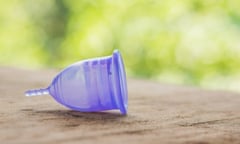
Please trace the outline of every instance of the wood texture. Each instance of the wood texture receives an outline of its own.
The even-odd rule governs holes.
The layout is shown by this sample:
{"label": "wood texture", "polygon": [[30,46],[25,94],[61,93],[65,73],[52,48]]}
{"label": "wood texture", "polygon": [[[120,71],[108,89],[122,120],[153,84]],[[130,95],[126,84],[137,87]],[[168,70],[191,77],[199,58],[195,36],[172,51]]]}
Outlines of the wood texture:
{"label": "wood texture", "polygon": [[56,70],[27,70],[2,67],[0,71],[0,144],[14,143],[25,144],[35,144],[39,143],[46,144],[61,144],[70,143],[74,144],[93,143],[99,144],[106,143],[122,144],[127,143],[138,144],[147,143],[145,144],[158,143],[191,143],[195,144],[222,143],[240,143],[240,94],[230,92],[218,91],[207,91],[196,88],[161,84],[153,81],[130,79],[128,80],[129,96],[129,114],[126,116],[121,116],[118,111],[114,111],[91,113],[84,113],[69,110],[56,102],[49,96],[35,97],[24,97],[24,91],[32,88],[47,87],[57,72]]}

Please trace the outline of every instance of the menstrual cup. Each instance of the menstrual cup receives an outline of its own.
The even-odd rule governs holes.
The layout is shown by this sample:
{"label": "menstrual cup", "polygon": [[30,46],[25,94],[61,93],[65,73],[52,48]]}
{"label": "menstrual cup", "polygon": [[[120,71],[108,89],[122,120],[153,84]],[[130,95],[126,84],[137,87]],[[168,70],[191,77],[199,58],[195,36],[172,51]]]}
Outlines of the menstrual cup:
{"label": "menstrual cup", "polygon": [[123,60],[119,51],[115,50],[112,56],[103,57],[84,60],[73,64],[69,66],[59,73],[53,80],[50,86],[44,89],[30,90],[25,93],[26,96],[35,96],[49,94],[58,102],[63,105],[71,109],[84,112],[91,112],[107,110],[119,109],[123,115],[127,114],[128,100],[127,84],[126,77]]}

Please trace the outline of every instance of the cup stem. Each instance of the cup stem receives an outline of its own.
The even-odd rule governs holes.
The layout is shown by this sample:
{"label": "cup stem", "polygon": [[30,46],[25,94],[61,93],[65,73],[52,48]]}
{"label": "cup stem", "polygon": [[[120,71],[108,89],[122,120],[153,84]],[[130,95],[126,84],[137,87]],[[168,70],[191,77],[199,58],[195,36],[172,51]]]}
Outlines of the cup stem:
{"label": "cup stem", "polygon": [[48,95],[49,93],[49,89],[47,88],[43,89],[39,89],[29,90],[25,92],[25,96],[35,96]]}

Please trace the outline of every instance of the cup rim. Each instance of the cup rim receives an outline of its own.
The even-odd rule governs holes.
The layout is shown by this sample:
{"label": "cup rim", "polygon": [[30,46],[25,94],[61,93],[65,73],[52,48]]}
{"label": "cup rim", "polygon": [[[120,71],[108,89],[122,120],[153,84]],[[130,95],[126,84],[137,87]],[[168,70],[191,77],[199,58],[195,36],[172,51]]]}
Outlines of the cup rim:
{"label": "cup rim", "polygon": [[119,108],[122,114],[126,115],[127,114],[128,100],[127,83],[126,77],[126,73],[124,68],[124,64],[120,53],[118,50],[114,50],[113,54],[114,70],[117,75],[116,78],[117,94],[117,99],[116,99],[120,105],[119,104]]}

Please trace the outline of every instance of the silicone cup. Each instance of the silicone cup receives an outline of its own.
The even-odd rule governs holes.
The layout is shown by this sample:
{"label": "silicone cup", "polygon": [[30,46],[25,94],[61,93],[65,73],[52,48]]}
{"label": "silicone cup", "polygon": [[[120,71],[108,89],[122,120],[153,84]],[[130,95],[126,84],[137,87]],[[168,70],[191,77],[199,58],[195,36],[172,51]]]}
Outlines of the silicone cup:
{"label": "silicone cup", "polygon": [[71,65],[66,68],[56,76],[49,87],[45,89],[30,90],[25,93],[26,96],[35,96],[39,95],[50,94],[56,101],[65,106],[71,109],[79,111],[88,112],[93,112],[107,110],[119,109],[123,115],[127,114],[128,100],[128,94],[126,77],[123,60],[119,51],[115,50],[112,56],[108,56],[104,57],[89,59],[78,62]]}

